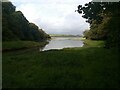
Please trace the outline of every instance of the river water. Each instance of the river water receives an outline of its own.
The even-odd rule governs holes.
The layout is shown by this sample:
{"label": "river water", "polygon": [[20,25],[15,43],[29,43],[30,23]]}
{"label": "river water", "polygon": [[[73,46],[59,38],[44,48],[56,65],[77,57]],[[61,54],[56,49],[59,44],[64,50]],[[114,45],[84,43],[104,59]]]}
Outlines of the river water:
{"label": "river water", "polygon": [[52,37],[52,38],[46,46],[41,49],[40,50],[40,51],[44,51],[54,49],[60,49],[67,48],[78,47],[82,47],[84,45],[83,42],[84,41],[81,41],[80,37]]}

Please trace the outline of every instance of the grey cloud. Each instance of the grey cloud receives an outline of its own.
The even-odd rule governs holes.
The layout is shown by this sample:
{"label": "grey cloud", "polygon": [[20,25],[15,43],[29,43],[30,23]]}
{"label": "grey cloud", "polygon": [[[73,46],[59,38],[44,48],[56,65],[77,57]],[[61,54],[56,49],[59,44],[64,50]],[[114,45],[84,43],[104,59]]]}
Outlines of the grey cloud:
{"label": "grey cloud", "polygon": [[47,22],[43,21],[39,21],[39,26],[45,30],[46,32],[52,34],[52,33],[56,34],[54,33],[61,34],[80,34],[81,35],[82,34],[84,30],[89,28],[89,24],[88,24],[84,21],[82,17],[79,16],[81,15],[76,15],[75,13],[72,13],[68,14],[64,19],[64,23],[63,21],[61,25],[56,25],[58,26],[53,25],[53,24],[46,21]]}
{"label": "grey cloud", "polygon": [[[41,28],[45,30],[46,32],[50,34],[54,33],[59,34],[82,34],[82,33],[84,30],[89,28],[89,26],[81,16],[81,15],[76,12],[75,14],[75,11],[77,9],[77,5],[82,4],[90,1],[92,0],[85,0],[87,1],[81,0],[74,0],[76,1],[72,0],[60,0],[62,1],[58,0],[40,0],[38,1],[40,2],[36,3],[38,0],[37,1],[31,0],[29,0],[29,3],[26,3],[26,0],[11,0],[14,1],[19,1],[16,3],[14,3],[18,5],[17,8],[17,10],[21,10],[23,12],[27,19],[36,24]],[[21,4],[17,4],[20,2],[22,2]],[[55,2],[51,4],[50,4],[51,2]],[[64,3],[65,4],[60,4],[60,3]],[[30,3],[32,2],[34,1],[34,3]]]}

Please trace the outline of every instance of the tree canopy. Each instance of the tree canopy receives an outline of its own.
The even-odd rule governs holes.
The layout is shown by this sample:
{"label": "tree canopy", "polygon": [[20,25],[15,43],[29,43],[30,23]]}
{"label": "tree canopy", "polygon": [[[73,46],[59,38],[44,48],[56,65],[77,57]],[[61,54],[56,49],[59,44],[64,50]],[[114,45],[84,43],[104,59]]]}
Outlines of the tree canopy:
{"label": "tree canopy", "polygon": [[80,14],[84,14],[83,15],[82,17],[86,19],[86,23],[87,21],[90,25],[90,29],[89,31],[85,31],[84,34],[87,39],[98,40],[105,40],[106,42],[106,47],[120,47],[120,20],[119,22],[120,18],[120,11],[119,13],[120,2],[90,2],[84,5],[85,6],[80,5],[78,6],[78,10],[76,11]]}
{"label": "tree canopy", "polygon": [[24,40],[39,41],[43,41],[47,39],[48,38],[49,38],[51,37],[47,34],[41,29],[39,29],[39,27],[34,24],[29,22],[26,18],[21,11],[16,11],[15,12],[16,8],[11,2],[2,2],[2,25],[3,23],[2,28],[3,28],[2,32],[3,36],[3,41],[19,40]]}

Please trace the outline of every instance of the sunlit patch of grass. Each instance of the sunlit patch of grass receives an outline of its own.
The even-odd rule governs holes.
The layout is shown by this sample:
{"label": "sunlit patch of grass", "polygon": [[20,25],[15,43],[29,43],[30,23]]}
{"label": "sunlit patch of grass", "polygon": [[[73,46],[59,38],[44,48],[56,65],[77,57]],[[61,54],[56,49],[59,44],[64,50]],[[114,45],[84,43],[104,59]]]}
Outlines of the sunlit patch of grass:
{"label": "sunlit patch of grass", "polygon": [[105,43],[104,41],[96,40],[90,40],[84,39],[84,47],[104,47]]}

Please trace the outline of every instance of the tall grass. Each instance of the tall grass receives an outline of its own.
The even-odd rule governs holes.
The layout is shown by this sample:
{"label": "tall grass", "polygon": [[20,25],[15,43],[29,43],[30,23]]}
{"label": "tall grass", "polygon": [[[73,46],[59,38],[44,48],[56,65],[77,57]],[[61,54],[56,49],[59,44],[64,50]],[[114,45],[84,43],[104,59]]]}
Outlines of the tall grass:
{"label": "tall grass", "polygon": [[41,47],[45,46],[48,42],[41,42],[27,41],[5,41],[7,42],[3,42],[2,45],[3,46],[2,49],[4,51],[12,50],[10,51],[14,50],[17,50],[24,49],[37,47]]}
{"label": "tall grass", "polygon": [[87,47],[68,49],[58,50],[54,50],[46,51],[42,52],[36,51],[33,49],[29,52],[25,50],[26,51],[8,52],[4,52],[3,55],[3,88],[119,88],[119,62],[118,58],[119,54],[116,48],[108,49],[106,49],[102,47],[98,47],[93,46],[95,47]]}

